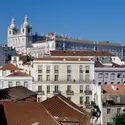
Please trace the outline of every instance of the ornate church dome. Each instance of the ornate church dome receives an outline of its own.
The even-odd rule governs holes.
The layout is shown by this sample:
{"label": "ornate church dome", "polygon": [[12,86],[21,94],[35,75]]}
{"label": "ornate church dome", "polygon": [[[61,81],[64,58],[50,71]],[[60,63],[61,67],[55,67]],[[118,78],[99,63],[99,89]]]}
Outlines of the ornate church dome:
{"label": "ornate church dome", "polygon": [[28,17],[29,16],[25,16],[23,27],[26,28],[30,28],[33,27],[29,24]]}
{"label": "ornate church dome", "polygon": [[17,29],[16,25],[15,24],[15,20],[16,19],[12,18],[10,28],[13,29]]}

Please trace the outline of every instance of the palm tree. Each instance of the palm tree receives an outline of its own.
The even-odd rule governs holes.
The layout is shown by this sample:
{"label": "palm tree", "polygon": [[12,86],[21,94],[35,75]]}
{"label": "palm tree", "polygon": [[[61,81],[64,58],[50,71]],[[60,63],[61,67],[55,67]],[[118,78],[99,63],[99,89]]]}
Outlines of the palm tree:
{"label": "palm tree", "polygon": [[123,114],[118,114],[113,118],[113,122],[109,125],[125,125],[125,113],[121,113]]}

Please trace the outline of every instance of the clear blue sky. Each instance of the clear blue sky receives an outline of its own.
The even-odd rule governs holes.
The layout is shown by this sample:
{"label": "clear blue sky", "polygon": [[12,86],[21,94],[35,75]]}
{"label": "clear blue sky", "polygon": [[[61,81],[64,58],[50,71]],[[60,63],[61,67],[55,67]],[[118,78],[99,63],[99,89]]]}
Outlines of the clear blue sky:
{"label": "clear blue sky", "polygon": [[125,41],[125,0],[0,0],[0,43],[6,43],[7,41],[7,29],[10,24],[11,18],[14,17],[16,21],[16,23],[20,28],[20,26],[23,22],[25,14],[26,15],[28,15],[30,23],[32,24],[33,28],[33,32],[44,33],[52,31],[74,37],[78,37],[89,40],[107,40],[113,42],[117,42],[124,43]]}

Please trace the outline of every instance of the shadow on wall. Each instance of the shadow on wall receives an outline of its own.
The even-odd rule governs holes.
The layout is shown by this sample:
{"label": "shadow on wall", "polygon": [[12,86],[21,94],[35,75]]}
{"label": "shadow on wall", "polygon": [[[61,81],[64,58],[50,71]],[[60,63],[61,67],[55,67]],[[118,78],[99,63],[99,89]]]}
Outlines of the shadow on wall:
{"label": "shadow on wall", "polygon": [[2,104],[0,104],[0,125],[7,125],[6,117],[4,112],[4,108]]}

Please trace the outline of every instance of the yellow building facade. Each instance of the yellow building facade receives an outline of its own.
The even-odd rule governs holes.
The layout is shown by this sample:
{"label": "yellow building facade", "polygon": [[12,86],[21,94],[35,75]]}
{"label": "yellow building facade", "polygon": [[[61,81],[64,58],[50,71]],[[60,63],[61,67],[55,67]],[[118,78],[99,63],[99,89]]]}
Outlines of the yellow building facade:
{"label": "yellow building facade", "polygon": [[47,58],[38,58],[33,61],[33,66],[32,75],[34,78],[33,91],[38,91],[38,101],[42,101],[53,96],[54,95],[60,93],[62,94],[73,101],[75,103],[80,106],[82,106],[85,104],[89,105],[92,99],[92,94],[94,75],[94,62],[91,60],[87,58],[55,58],[49,57]]}

